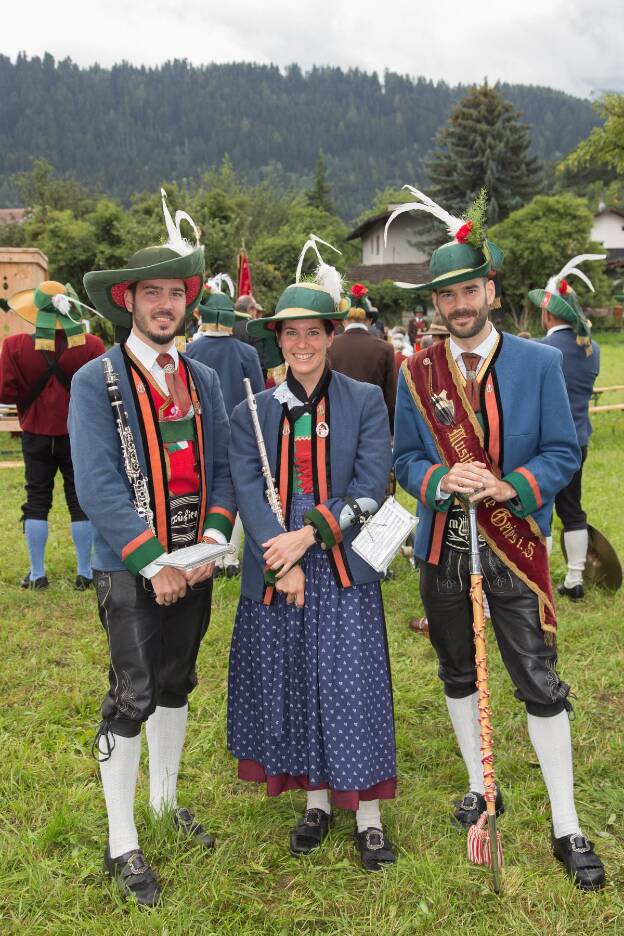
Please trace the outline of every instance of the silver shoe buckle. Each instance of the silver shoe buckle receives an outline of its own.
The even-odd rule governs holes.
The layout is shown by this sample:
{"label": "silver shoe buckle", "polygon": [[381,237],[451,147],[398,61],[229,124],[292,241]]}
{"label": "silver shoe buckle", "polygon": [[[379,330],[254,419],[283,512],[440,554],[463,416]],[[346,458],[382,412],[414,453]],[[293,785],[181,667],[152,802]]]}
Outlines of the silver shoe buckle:
{"label": "silver shoe buckle", "polygon": [[376,851],[382,849],[385,843],[383,833],[381,830],[375,829],[366,830],[366,836],[365,841],[367,850],[372,851]]}

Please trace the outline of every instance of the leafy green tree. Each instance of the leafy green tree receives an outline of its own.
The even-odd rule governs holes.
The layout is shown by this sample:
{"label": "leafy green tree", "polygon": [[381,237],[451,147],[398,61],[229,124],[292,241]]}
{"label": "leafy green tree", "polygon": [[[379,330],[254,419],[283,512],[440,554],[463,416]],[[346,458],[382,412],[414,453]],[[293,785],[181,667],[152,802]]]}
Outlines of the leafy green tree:
{"label": "leafy green tree", "polygon": [[327,177],[327,171],[325,159],[322,152],[319,152],[316,163],[314,173],[314,178],[312,187],[306,194],[306,199],[309,205],[331,214],[333,213],[333,208],[331,196],[331,189]]}
{"label": "leafy green tree", "polygon": [[461,216],[483,187],[487,190],[489,200],[487,222],[494,225],[522,205],[536,190],[538,167],[536,158],[529,155],[531,141],[529,128],[521,122],[519,115],[496,87],[489,87],[486,81],[482,86],[471,88],[453,110],[446,124],[436,136],[434,151],[425,163],[425,170],[432,184],[427,193],[450,212]]}
{"label": "leafy green tree", "polygon": [[620,173],[624,173],[624,94],[612,92],[605,94],[595,105],[604,120],[603,125],[593,129],[587,138],[580,143],[567,157],[562,164],[562,169],[568,169],[577,170],[597,163],[606,165]]}
{"label": "leafy green tree", "polygon": [[[524,330],[530,322],[530,331],[539,331],[539,320],[536,321],[536,310],[526,299],[528,290],[545,286],[549,277],[557,273],[570,258],[581,253],[602,253],[602,246],[590,240],[593,218],[585,200],[571,194],[560,194],[551,196],[539,195],[526,205],[512,213],[502,222],[489,230],[489,238],[504,250],[505,256],[502,272],[502,294],[503,310],[510,314],[518,330]],[[601,261],[583,264],[583,269],[592,280],[596,293],[592,294],[580,280],[574,280],[573,287],[578,293],[581,304],[606,305],[611,298],[611,287],[604,272],[604,265]]]}

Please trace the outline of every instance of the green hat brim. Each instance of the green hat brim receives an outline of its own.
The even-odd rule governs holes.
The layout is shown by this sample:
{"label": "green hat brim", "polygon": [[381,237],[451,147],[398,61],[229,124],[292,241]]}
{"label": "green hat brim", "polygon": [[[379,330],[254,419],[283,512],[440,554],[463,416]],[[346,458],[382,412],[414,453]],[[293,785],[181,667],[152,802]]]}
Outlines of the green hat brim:
{"label": "green hat brim", "polygon": [[305,309],[284,309],[272,317],[250,320],[247,324],[247,332],[252,337],[267,337],[275,334],[277,324],[283,322],[289,321],[310,319],[332,321],[340,321],[346,318],[347,312],[320,313]]}
{"label": "green hat brim", "polygon": [[116,326],[131,328],[132,318],[125,306],[123,295],[130,284],[142,281],[156,279],[181,279],[185,281],[187,292],[186,314],[190,314],[200,299],[203,286],[204,260],[203,248],[199,247],[189,254],[175,257],[141,267],[88,272],[83,279],[85,289],[92,303],[98,311]]}
{"label": "green hat brim", "polygon": [[449,272],[440,276],[434,278],[428,282],[423,284],[415,284],[411,288],[417,291],[427,290],[436,291],[448,286],[478,278],[487,278],[491,265],[489,259],[478,267]]}

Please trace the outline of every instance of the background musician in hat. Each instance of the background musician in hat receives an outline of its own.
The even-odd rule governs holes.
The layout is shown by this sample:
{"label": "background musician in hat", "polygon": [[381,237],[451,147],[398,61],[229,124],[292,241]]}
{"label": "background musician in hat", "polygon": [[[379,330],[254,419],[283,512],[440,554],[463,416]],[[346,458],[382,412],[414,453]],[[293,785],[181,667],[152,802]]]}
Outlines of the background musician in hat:
{"label": "background musician in hat", "polygon": [[573,600],[581,600],[584,596],[583,578],[588,546],[587,516],[581,505],[582,478],[583,466],[587,457],[589,438],[592,431],[588,409],[600,365],[600,349],[591,336],[591,324],[584,313],[577,295],[568,280],[570,276],[577,276],[593,290],[590,280],[577,266],[582,262],[604,260],[606,255],[587,255],[574,256],[556,276],[551,277],[545,289],[530,290],[527,297],[541,310],[542,325],[547,332],[541,343],[560,349],[563,356],[563,372],[581,453],[581,464],[570,481],[555,497],[555,509],[563,525],[568,569],[564,581],[556,588],[559,594]]}
{"label": "background musician in hat", "polygon": [[396,368],[393,344],[370,333],[369,328],[378,316],[367,296],[368,289],[359,283],[352,287],[350,299],[352,303],[347,315],[344,333],[336,336],[329,350],[329,357],[332,369],[357,380],[373,384],[381,388],[388,412],[391,433],[394,422],[394,417],[396,390]]}
{"label": "background musician in hat", "polygon": [[101,339],[85,332],[77,296],[71,286],[48,280],[35,288],[19,292],[10,299],[9,306],[26,321],[35,326],[35,334],[23,333],[7,337],[3,343],[0,358],[0,402],[17,404],[25,471],[26,502],[22,506],[22,519],[30,560],[30,569],[20,583],[23,588],[43,589],[48,586],[44,557],[48,534],[48,515],[52,506],[54,482],[57,472],[61,471],[77,562],[75,586],[79,591],[89,587],[92,581],[91,560],[92,536],[91,526],[78,501],[75,488],[71,449],[67,423],[72,376],[85,364],[105,351]]}
{"label": "background musician in hat", "polygon": [[[187,349],[187,357],[201,362],[214,369],[218,375],[228,419],[236,406],[245,399],[243,380],[249,378],[254,394],[264,390],[264,380],[258,354],[254,345],[236,340],[232,334],[237,320],[245,324],[251,319],[244,313],[235,311],[231,296],[234,290],[233,284],[228,274],[219,274],[206,283],[199,309],[201,316],[201,325],[193,341]],[[222,573],[229,577],[235,577],[240,571],[238,556],[242,534],[242,525],[238,514],[230,541],[236,552],[216,561],[215,576]],[[223,289],[226,285],[230,291],[229,297]]]}

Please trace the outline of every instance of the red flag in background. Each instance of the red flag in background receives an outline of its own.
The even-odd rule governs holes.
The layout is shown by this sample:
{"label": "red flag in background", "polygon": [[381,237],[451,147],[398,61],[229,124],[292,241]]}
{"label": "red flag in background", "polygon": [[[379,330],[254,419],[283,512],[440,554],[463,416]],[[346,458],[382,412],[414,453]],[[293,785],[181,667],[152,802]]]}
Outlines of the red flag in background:
{"label": "red flag in background", "polygon": [[248,258],[243,246],[239,252],[238,259],[237,286],[237,297],[245,295],[252,295],[252,284],[251,275]]}

